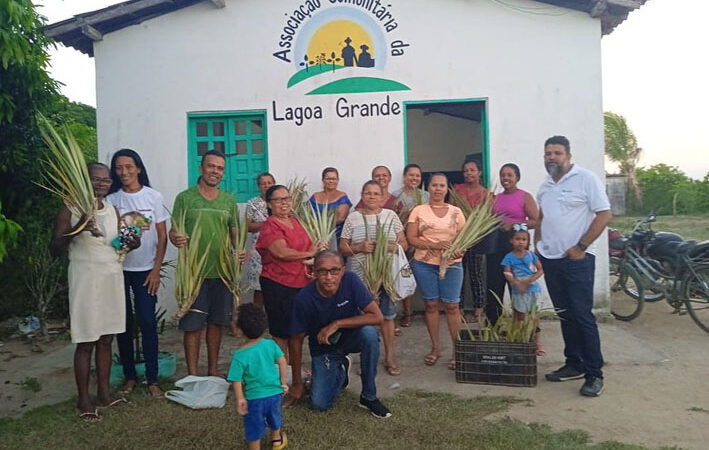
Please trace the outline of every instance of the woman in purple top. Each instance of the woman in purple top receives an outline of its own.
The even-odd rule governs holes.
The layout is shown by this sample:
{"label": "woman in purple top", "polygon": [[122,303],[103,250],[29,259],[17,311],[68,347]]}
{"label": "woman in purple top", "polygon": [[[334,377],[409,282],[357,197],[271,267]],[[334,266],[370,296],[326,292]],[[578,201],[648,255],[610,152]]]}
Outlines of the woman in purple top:
{"label": "woman in purple top", "polygon": [[497,241],[498,246],[495,252],[487,255],[487,291],[486,316],[491,323],[495,323],[500,315],[502,308],[497,299],[503,300],[506,282],[501,263],[506,254],[512,250],[510,242],[512,225],[516,223],[526,223],[530,230],[534,228],[538,221],[539,211],[533,196],[529,193],[516,187],[521,178],[519,167],[513,163],[506,163],[501,168],[499,173],[500,181],[504,191],[495,195],[493,212],[502,217],[502,224]]}

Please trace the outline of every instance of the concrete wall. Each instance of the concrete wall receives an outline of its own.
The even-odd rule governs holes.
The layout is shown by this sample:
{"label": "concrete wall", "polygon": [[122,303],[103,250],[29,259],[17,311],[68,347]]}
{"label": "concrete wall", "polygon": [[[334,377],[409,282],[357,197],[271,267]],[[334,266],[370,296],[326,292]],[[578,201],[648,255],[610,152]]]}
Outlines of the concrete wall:
{"label": "concrete wall", "polygon": [[[232,0],[221,10],[205,2],[109,34],[95,44],[99,147],[100,160],[107,161],[111,153],[120,147],[132,147],[142,154],[155,187],[163,192],[170,206],[176,194],[187,187],[187,112],[205,111],[267,110],[270,171],[282,182],[297,174],[309,178],[312,190],[318,187],[321,168],[332,165],[341,168],[341,187],[355,196],[374,165],[385,164],[394,171],[393,190],[399,186],[404,159],[404,114],[373,118],[335,118],[335,104],[339,96],[360,103],[391,101],[401,103],[414,100],[487,99],[492,182],[500,165],[511,160],[519,164],[523,172],[520,187],[535,193],[545,176],[542,160],[542,143],[550,135],[563,134],[570,138],[575,161],[603,176],[603,139],[601,93],[600,22],[585,13],[548,7],[562,15],[527,14],[494,2],[451,0],[391,0],[391,10],[399,26],[385,37],[390,40],[399,39],[409,44],[403,56],[389,56],[382,76],[409,85],[410,91],[337,95],[304,95],[319,84],[312,78],[286,90],[286,83],[296,68],[272,56],[288,14],[301,2],[281,0]],[[325,118],[296,125],[291,121],[274,121],[272,101],[280,107],[321,106]],[[606,239],[599,247],[596,295],[598,307],[607,308]],[[341,69],[332,74],[332,79],[348,77],[352,69]],[[160,302],[172,307],[171,285]],[[522,0],[507,0],[518,5],[539,7],[539,3]],[[321,0],[321,11],[334,7],[329,0]]]}
{"label": "concrete wall", "polygon": [[448,171],[459,170],[462,162],[468,154],[481,152],[482,137],[480,123],[470,120],[437,113],[426,115],[422,109],[409,109],[407,113],[407,155],[409,161],[419,163],[427,172],[438,171]]}

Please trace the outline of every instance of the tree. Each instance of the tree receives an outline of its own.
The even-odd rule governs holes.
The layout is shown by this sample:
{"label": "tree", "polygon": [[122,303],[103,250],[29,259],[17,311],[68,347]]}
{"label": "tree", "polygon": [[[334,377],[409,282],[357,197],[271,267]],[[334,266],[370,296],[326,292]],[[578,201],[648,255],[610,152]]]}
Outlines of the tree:
{"label": "tree", "polygon": [[618,164],[620,173],[627,177],[629,184],[629,197],[639,203],[641,200],[641,192],[638,186],[636,171],[639,160],[642,150],[638,145],[636,137],[628,125],[626,120],[623,116],[610,112],[604,112],[605,153],[610,160]]}
{"label": "tree", "polygon": [[[41,172],[40,161],[47,150],[38,130],[36,118],[40,112],[58,124],[64,123],[80,137],[80,145],[89,159],[96,160],[95,111],[92,107],[71,102],[58,92],[58,83],[48,75],[49,59],[48,50],[54,43],[42,34],[45,19],[38,14],[31,0],[0,0],[0,198],[3,214],[18,223],[25,231],[17,236],[16,250],[9,252],[0,266],[0,277],[3,281],[3,288],[0,292],[0,320],[9,315],[33,314],[36,302],[23,281],[23,276],[31,271],[33,262],[26,251],[34,242],[46,246],[53,219],[61,201],[33,183],[39,180]],[[66,277],[64,260],[60,269],[51,268]],[[54,305],[65,305],[62,301]]]}
{"label": "tree", "polygon": [[675,198],[675,194],[682,195],[682,188],[687,186],[692,180],[683,172],[679,168],[662,164],[654,165],[647,169],[641,168],[637,170],[637,175],[639,187],[643,193],[643,206],[644,212],[651,210],[655,210],[657,214],[671,214],[673,211],[673,206],[676,202]]}

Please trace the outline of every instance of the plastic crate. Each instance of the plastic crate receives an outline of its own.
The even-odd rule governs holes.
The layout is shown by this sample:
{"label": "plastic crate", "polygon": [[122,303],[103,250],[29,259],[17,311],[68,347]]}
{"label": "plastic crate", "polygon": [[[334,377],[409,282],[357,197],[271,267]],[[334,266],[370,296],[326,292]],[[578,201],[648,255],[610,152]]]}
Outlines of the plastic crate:
{"label": "plastic crate", "polygon": [[456,368],[455,373],[457,382],[495,385],[534,387],[537,383],[537,366],[536,347],[535,343],[516,343],[472,341],[466,329],[460,333],[455,345]]}

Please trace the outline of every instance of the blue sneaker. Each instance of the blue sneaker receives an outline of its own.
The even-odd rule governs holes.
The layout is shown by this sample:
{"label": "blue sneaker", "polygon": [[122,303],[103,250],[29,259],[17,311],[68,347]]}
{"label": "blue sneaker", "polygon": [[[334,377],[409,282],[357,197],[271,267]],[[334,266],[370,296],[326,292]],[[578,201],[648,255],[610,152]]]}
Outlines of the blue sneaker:
{"label": "blue sneaker", "polygon": [[580,390],[580,394],[584,396],[593,397],[597,397],[601,395],[604,389],[604,383],[602,378],[594,377],[588,377]]}

